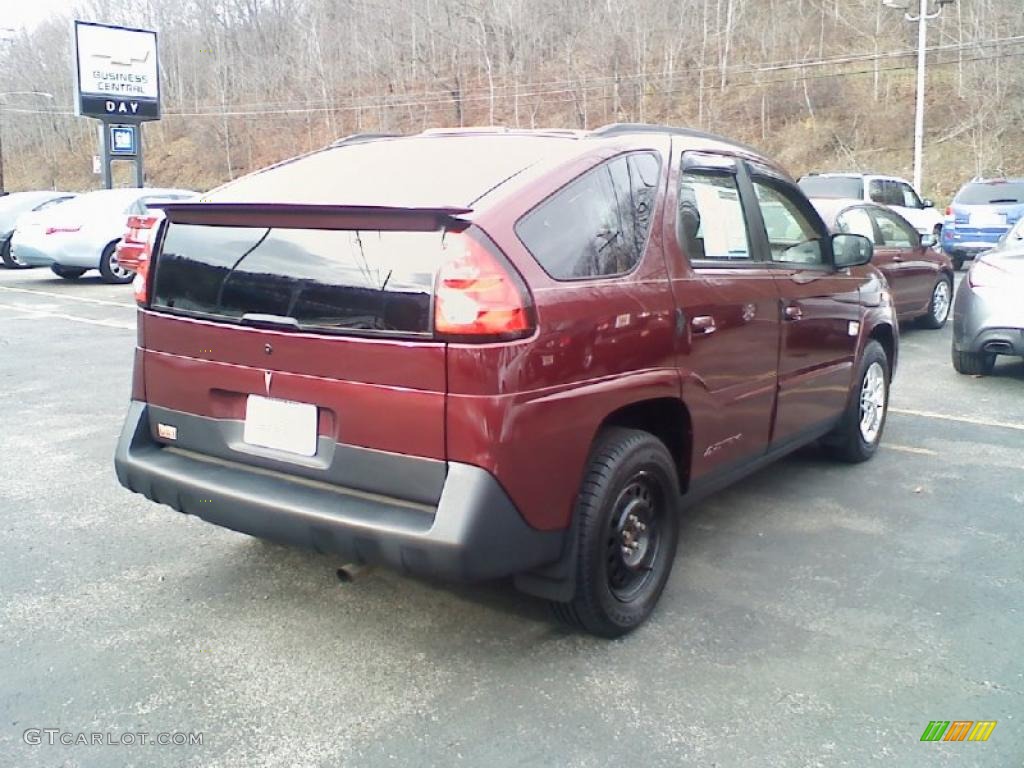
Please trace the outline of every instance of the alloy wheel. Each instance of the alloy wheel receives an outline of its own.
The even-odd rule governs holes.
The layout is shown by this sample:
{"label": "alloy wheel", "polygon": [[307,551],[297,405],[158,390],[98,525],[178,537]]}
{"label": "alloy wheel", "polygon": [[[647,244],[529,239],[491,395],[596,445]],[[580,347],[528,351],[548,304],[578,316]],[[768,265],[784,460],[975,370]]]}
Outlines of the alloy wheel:
{"label": "alloy wheel", "polygon": [[933,291],[932,302],[932,312],[934,320],[939,324],[943,324],[947,319],[951,304],[951,289],[950,284],[947,279],[942,279],[936,285]]}
{"label": "alloy wheel", "polygon": [[117,278],[123,280],[128,278],[132,273],[131,271],[123,267],[119,262],[116,255],[116,251],[112,250],[108,259],[108,264],[110,273]]}
{"label": "alloy wheel", "polygon": [[866,371],[862,383],[860,398],[860,430],[863,440],[869,444],[873,444],[878,438],[884,421],[886,402],[885,373],[880,362],[873,362]]}

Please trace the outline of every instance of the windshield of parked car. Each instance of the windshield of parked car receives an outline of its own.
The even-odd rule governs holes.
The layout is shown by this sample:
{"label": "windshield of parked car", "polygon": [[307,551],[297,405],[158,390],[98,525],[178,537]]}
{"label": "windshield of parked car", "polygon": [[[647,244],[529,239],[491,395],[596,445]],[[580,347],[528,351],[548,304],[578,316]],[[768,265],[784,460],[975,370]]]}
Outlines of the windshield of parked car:
{"label": "windshield of parked car", "polygon": [[954,202],[967,205],[1023,204],[1024,204],[1024,181],[1016,182],[978,182],[967,185],[958,193]]}
{"label": "windshield of parked car", "polygon": [[832,176],[808,176],[803,178],[798,182],[799,186],[809,198],[844,199],[848,198],[857,199],[863,199],[863,180],[856,177]]}

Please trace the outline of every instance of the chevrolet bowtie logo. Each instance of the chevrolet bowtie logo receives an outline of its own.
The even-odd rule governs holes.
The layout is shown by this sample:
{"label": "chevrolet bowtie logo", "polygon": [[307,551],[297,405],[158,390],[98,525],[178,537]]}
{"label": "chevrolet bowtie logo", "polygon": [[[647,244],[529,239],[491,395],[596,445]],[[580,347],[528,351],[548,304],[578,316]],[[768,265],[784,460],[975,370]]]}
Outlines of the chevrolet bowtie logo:
{"label": "chevrolet bowtie logo", "polygon": [[129,67],[134,64],[147,62],[151,52],[147,51],[143,54],[109,54],[99,53],[93,54],[94,58],[101,59],[108,59],[111,64],[121,66]]}

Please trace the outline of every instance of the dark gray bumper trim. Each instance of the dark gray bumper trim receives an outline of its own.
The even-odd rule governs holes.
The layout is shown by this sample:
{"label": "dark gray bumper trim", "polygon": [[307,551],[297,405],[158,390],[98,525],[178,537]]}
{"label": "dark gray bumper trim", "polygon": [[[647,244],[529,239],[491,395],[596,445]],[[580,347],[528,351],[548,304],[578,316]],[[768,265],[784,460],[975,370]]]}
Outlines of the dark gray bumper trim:
{"label": "dark gray bumper trim", "polygon": [[156,442],[163,443],[156,436],[156,423],[162,423],[175,426],[178,440],[170,445],[242,464],[249,464],[371,493],[379,493],[434,506],[438,503],[444,484],[447,466],[445,461],[385,452],[336,442],[325,435],[318,438],[316,455],[312,457],[292,456],[279,451],[252,446],[243,442],[244,423],[240,420],[211,418],[146,404],[151,432]]}
{"label": "dark gray bumper trim", "polygon": [[326,484],[220,459],[206,460],[158,444],[151,437],[146,403],[132,401],[115,454],[115,470],[121,485],[150,499],[218,525],[274,541],[341,556],[348,562],[380,562],[410,573],[471,581],[514,575],[558,559],[565,534],[561,531],[538,531],[527,524],[492,474],[478,467],[450,462],[443,490],[433,516],[417,504],[333,488]]}

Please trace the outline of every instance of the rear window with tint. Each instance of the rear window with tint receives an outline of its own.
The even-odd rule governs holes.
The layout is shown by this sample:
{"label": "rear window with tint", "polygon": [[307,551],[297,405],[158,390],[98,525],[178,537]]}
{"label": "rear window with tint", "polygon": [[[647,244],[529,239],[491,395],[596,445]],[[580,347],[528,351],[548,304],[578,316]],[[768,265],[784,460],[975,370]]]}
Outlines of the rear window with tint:
{"label": "rear window with tint", "polygon": [[302,330],[376,334],[425,334],[431,332],[431,305],[434,277],[443,256],[443,232],[352,231],[170,224],[157,259],[151,304],[154,308],[229,322],[241,322],[244,315],[269,315],[296,320]]}
{"label": "rear window with tint", "polygon": [[1024,182],[1007,182],[1005,183],[972,183],[963,188],[956,197],[955,202],[970,205],[1007,204],[1024,204]]}
{"label": "rear window with tint", "polygon": [[838,199],[863,199],[864,191],[862,179],[854,177],[809,176],[800,179],[798,185],[807,197],[811,198]]}
{"label": "rear window with tint", "polygon": [[611,160],[586,173],[566,186],[521,219],[515,227],[517,235],[545,271],[553,278],[563,280],[613,276],[630,272],[642,258],[650,227],[660,176],[660,159],[654,154],[636,153]]}

